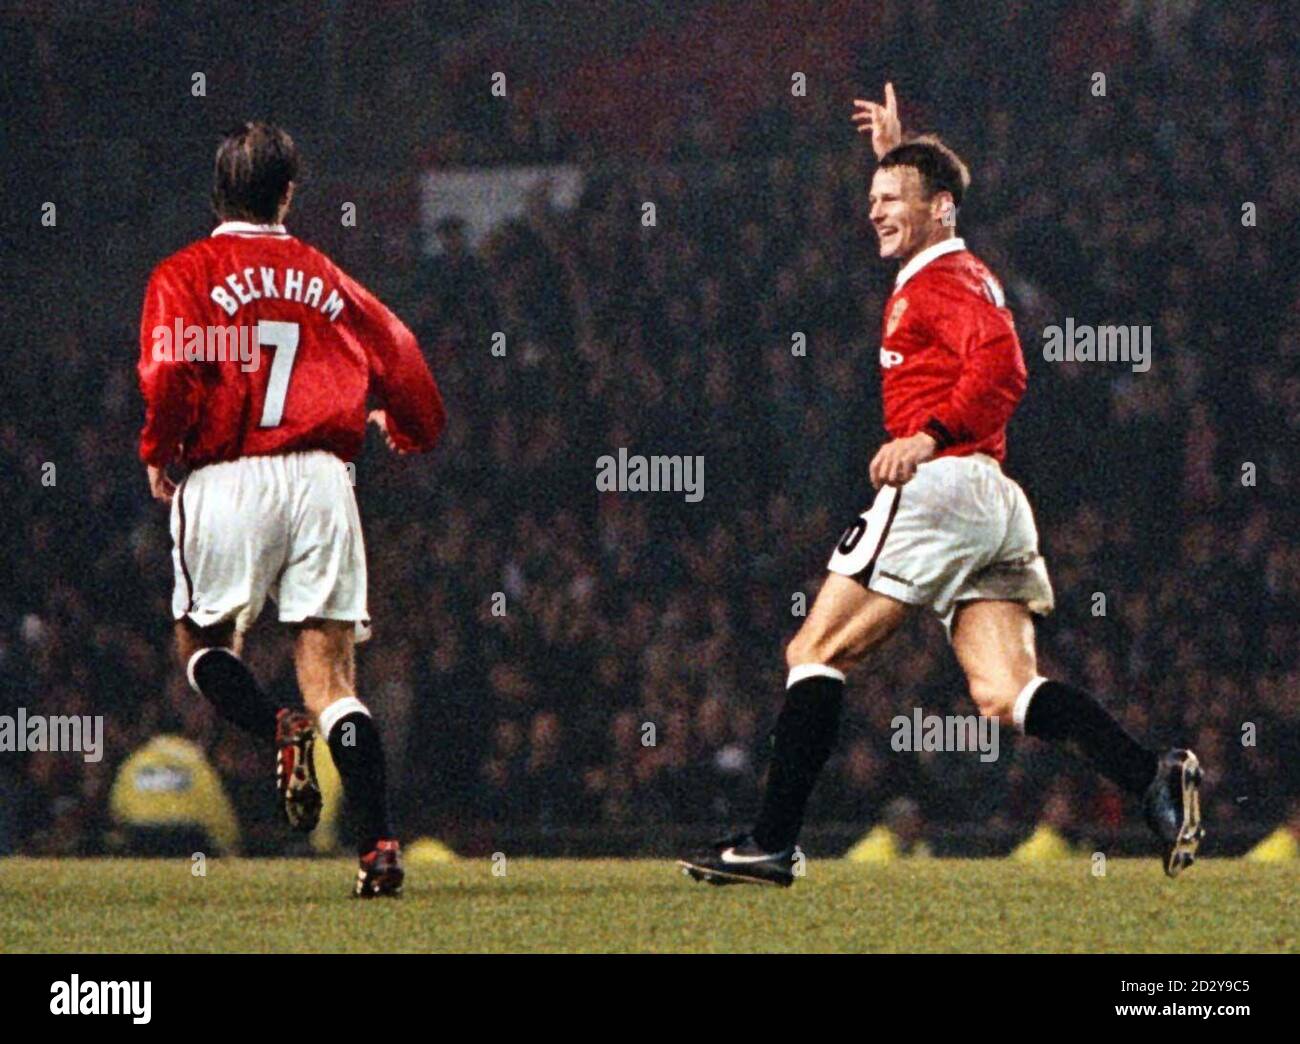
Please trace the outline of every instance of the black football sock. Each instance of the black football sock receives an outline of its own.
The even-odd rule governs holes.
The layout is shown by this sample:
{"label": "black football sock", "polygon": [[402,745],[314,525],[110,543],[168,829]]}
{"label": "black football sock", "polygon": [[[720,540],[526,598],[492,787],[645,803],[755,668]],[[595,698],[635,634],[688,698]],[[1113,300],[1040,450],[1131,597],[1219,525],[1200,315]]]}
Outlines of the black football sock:
{"label": "black football sock", "polygon": [[260,688],[249,669],[231,650],[219,647],[201,649],[191,657],[187,667],[187,676],[192,687],[201,693],[223,717],[244,729],[271,739],[275,736],[277,709],[271,700]]}
{"label": "black football sock", "polygon": [[834,677],[819,673],[803,677],[788,687],[784,704],[775,728],[773,753],[760,815],[753,831],[754,841],[766,851],[777,852],[793,846],[798,837],[807,804],[820,772],[835,743],[842,709],[844,682],[842,674],[836,671]]}
{"label": "black football sock", "polygon": [[1055,742],[1071,744],[1104,775],[1129,793],[1141,794],[1155,777],[1158,755],[1137,742],[1096,699],[1084,691],[1057,681],[1045,680],[1033,691],[1023,715],[1023,728],[1027,735]]}
{"label": "black football sock", "polygon": [[388,809],[384,756],[380,735],[367,709],[356,697],[347,697],[326,708],[321,717],[321,729],[326,735],[330,751],[341,779],[345,795],[358,827],[357,846],[360,855],[374,850],[378,840],[393,838]]}

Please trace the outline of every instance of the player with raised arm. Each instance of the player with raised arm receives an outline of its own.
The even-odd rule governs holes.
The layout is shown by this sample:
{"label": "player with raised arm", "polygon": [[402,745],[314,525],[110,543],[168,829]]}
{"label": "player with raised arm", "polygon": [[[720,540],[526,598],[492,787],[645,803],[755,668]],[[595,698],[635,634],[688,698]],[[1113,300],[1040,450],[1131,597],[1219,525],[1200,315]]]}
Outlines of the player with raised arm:
{"label": "player with raised arm", "polygon": [[[413,334],[381,302],[326,257],[283,228],[300,169],[296,146],[283,129],[248,122],[223,138],[216,155],[213,203],[219,223],[211,235],[162,261],[150,278],[144,302],[138,372],[147,412],[138,447],[153,497],[172,506],[175,641],[190,684],[228,720],[277,745],[276,772],[282,812],[293,828],[309,832],[319,820],[321,798],[311,761],[316,730],[327,742],[359,827],[357,897],[397,896],[403,883],[399,845],[389,820],[381,735],[356,692],[354,642],[368,636],[366,565],[361,527],[348,465],[365,442],[368,397],[379,406],[369,414],[396,452],[423,452],[435,446],[446,421],[441,395]],[[277,603],[279,620],[296,629],[295,668],[306,711],[274,706],[240,658],[244,635],[270,597]],[[171,466],[186,469],[179,486],[167,473]]]}
{"label": "player with raised arm", "polygon": [[1020,345],[999,282],[956,234],[956,215],[970,181],[965,165],[933,136],[903,142],[894,89],[886,84],[884,105],[858,99],[853,120],[870,136],[878,162],[870,187],[870,219],[879,239],[881,257],[900,263],[892,294],[886,302],[880,359],[885,427],[890,437],[869,462],[875,501],[846,531],[828,563],[829,573],[803,626],[787,648],[788,682],[760,813],[752,830],[678,862],[693,878],[716,884],[747,882],[789,886],[793,881],[796,842],[809,796],[837,738],[846,672],[887,639],[915,607],[928,607],[940,616],[980,714],[1041,739],[1071,745],[1125,792],[1142,797],[1148,823],[1160,841],[1165,872],[1172,877],[1193,862],[1202,834],[1199,805],[1200,765],[1191,750],[1154,751],[1135,741],[1092,695],[1037,671],[1033,615],[1051,612],[1053,599],[1030,506],[1021,487],[1002,472],[1007,425],[1028,383]]}

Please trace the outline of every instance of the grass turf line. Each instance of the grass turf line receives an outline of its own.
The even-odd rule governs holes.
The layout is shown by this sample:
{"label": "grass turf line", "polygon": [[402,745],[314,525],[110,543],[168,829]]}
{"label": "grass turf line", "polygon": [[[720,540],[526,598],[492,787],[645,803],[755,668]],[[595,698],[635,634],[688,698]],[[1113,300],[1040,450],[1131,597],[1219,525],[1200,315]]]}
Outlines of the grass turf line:
{"label": "grass turf line", "polygon": [[1106,877],[1093,877],[1088,858],[1033,865],[996,860],[935,860],[867,866],[836,860],[810,860],[807,876],[790,889],[706,886],[688,881],[672,862],[655,860],[508,860],[505,876],[494,876],[488,859],[410,868],[402,900],[361,902],[347,898],[356,864],[346,860],[208,860],[206,877],[192,877],[190,860],[42,860],[0,859],[0,952],[23,952],[1281,952],[1300,952],[1300,908],[1295,867],[1206,859],[1175,881],[1164,878],[1156,860],[1109,860]]}

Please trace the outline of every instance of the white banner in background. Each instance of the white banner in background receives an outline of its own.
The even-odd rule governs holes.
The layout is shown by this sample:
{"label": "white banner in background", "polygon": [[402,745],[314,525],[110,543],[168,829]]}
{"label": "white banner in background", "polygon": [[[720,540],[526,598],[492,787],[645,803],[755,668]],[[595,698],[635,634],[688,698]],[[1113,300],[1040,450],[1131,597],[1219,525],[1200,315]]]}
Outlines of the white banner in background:
{"label": "white banner in background", "polygon": [[568,210],[577,206],[583,186],[582,172],[576,167],[564,165],[477,169],[430,172],[424,176],[421,195],[421,219],[428,236],[429,249],[436,252],[438,247],[434,229],[441,220],[450,217],[460,218],[465,224],[465,236],[474,247],[498,225],[523,215],[531,198],[541,192],[552,207]]}

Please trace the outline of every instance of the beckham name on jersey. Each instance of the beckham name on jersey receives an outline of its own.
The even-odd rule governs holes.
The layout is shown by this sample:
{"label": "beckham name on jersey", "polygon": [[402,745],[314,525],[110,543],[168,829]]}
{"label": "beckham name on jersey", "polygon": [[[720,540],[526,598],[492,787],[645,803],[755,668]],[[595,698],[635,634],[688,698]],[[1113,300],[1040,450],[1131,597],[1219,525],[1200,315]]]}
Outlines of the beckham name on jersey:
{"label": "beckham name on jersey", "polygon": [[344,308],[344,301],[335,288],[330,287],[328,295],[322,299],[325,289],[325,282],[318,275],[307,279],[303,270],[293,268],[281,269],[265,266],[243,268],[242,274],[231,273],[225,277],[224,282],[213,285],[210,290],[210,298],[230,316],[234,316],[242,306],[261,299],[279,299],[295,301],[317,309],[334,322]]}

